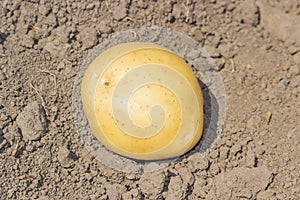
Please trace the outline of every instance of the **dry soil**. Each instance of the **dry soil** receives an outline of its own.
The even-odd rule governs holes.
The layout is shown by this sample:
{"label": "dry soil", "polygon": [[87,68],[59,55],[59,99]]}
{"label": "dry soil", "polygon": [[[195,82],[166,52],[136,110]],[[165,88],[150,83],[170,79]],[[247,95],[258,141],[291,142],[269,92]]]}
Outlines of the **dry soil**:
{"label": "dry soil", "polygon": [[[249,0],[187,0],[183,1],[169,0],[124,0],[101,1],[59,0],[55,1],[37,0],[0,0],[0,7],[0,199],[180,199],[300,199],[300,99],[300,4],[298,0],[283,1]],[[226,118],[224,129],[208,152],[202,156],[190,155],[179,162],[175,162],[165,169],[149,173],[137,174],[122,173],[107,167],[88,153],[76,132],[72,114],[72,88],[75,77],[86,56],[100,43],[117,32],[147,26],[168,27],[188,35],[200,43],[210,54],[216,63],[223,79],[227,95]]]}

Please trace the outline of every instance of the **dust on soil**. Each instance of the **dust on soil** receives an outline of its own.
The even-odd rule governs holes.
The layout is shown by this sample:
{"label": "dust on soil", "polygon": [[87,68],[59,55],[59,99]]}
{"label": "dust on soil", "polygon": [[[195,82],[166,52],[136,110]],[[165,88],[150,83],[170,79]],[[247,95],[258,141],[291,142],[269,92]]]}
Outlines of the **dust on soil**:
{"label": "dust on soil", "polygon": [[[300,36],[299,32],[300,10],[299,1],[228,0],[224,1],[212,0],[188,0],[183,2],[172,0],[142,1],[136,0],[114,1],[43,1],[2,0],[0,4],[0,168],[0,199],[247,199],[298,199],[300,192],[300,123],[299,119],[300,103]],[[192,155],[178,163],[174,163],[166,169],[146,174],[126,174],[109,169],[91,156],[82,144],[74,126],[71,107],[72,87],[76,75],[85,57],[98,44],[116,32],[145,26],[154,26],[169,27],[192,37],[204,46],[220,67],[227,94],[227,117],[224,130],[210,150],[202,157]]]}

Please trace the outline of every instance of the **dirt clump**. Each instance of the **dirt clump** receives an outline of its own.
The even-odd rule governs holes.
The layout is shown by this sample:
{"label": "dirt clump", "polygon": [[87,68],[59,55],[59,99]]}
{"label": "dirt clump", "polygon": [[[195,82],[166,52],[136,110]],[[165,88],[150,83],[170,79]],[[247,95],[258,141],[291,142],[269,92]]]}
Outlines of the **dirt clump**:
{"label": "dirt clump", "polygon": [[47,122],[44,109],[43,109],[42,105],[38,104],[38,102],[34,101],[29,104],[25,107],[23,112],[20,113],[16,119],[16,122],[18,126],[21,130],[22,135],[24,140],[38,140],[46,133],[47,129]]}

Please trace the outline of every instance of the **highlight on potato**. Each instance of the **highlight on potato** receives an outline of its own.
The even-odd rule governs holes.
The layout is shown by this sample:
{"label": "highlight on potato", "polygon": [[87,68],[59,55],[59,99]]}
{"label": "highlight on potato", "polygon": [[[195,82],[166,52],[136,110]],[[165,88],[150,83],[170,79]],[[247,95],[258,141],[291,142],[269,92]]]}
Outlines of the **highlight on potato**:
{"label": "highlight on potato", "polygon": [[83,106],[85,113],[94,134],[103,145],[110,150],[123,156],[136,159],[147,160],[154,160],[171,158],[182,155],[194,147],[199,140],[202,134],[203,124],[203,103],[201,89],[191,67],[187,65],[185,61],[174,53],[158,45],[147,43],[126,43],[115,46],[107,50],[98,56],[89,66],[82,80],[81,91]]}

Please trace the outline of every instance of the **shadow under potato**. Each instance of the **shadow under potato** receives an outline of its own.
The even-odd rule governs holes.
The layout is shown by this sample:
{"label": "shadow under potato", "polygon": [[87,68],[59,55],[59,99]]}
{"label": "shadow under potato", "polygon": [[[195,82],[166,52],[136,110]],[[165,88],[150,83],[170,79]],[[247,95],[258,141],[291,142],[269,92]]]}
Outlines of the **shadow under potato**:
{"label": "shadow under potato", "polygon": [[210,92],[208,87],[200,80],[198,78],[198,82],[201,88],[203,97],[204,109],[204,123],[202,136],[198,143],[196,144],[194,148],[184,155],[184,156],[188,156],[196,152],[204,153],[205,152],[209,149],[217,137],[217,128],[218,116],[219,108],[218,103],[214,95]]}

